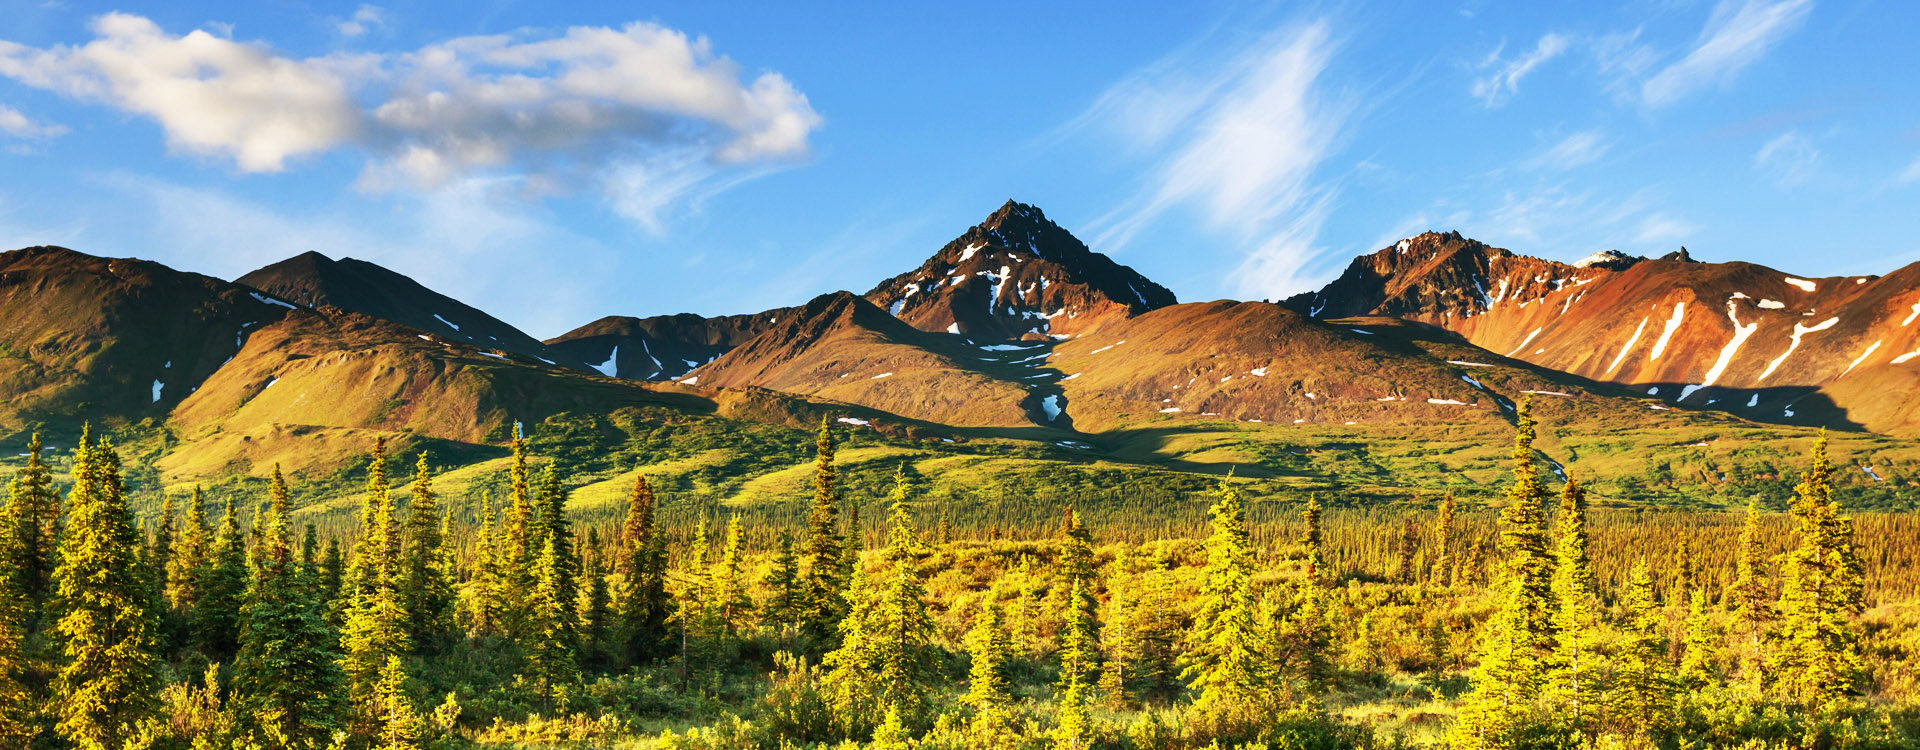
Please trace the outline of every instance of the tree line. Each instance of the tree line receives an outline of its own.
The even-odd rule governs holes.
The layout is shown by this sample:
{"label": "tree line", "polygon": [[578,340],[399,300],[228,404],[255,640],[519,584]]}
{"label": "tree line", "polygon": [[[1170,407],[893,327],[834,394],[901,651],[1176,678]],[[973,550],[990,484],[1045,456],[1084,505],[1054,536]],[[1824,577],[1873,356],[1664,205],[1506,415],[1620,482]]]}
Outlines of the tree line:
{"label": "tree line", "polygon": [[[1238,482],[1214,487],[1204,535],[1101,545],[1085,515],[1065,507],[1042,541],[958,539],[945,514],[926,524],[912,474],[896,470],[875,550],[839,476],[832,424],[821,423],[804,522],[751,549],[742,516],[670,528],[644,475],[636,475],[618,528],[578,527],[567,515],[568,490],[554,461],[536,470],[518,430],[499,503],[483,500],[478,524],[456,524],[436,493],[430,458],[418,455],[405,507],[392,489],[385,443],[374,444],[354,532],[346,541],[292,528],[289,486],[277,467],[257,509],[225,502],[215,520],[197,492],[143,531],[127,501],[115,446],[87,435],[76,449],[64,501],[35,439],[0,521],[0,736],[9,747],[386,749],[646,742],[659,747],[1089,748],[1306,747],[1900,747],[1914,739],[1913,684],[1882,676],[1915,666],[1911,651],[1875,646],[1863,624],[1869,569],[1835,492],[1822,436],[1788,508],[1792,546],[1767,554],[1767,514],[1750,505],[1737,539],[1721,539],[1731,570],[1713,574],[1688,547],[1636,559],[1618,583],[1597,574],[1586,490],[1576,478],[1550,488],[1537,461],[1530,404],[1519,405],[1510,484],[1492,524],[1476,524],[1447,496],[1431,513],[1365,526],[1365,538],[1329,524],[1317,497],[1283,525],[1253,520]],[[1385,727],[1355,717],[1355,708],[1394,689],[1417,695],[1441,728]],[[1332,552],[1378,560],[1364,576]]]}

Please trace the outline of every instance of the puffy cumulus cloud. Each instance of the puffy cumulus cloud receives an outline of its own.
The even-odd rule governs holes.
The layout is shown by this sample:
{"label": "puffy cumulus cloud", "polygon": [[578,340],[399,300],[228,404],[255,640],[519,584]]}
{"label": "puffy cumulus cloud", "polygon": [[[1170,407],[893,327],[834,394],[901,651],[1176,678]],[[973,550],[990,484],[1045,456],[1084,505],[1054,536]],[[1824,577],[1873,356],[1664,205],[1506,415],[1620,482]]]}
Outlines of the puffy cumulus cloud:
{"label": "puffy cumulus cloud", "polygon": [[356,136],[361,122],[348,87],[348,77],[358,66],[345,59],[301,61],[278,57],[262,46],[235,42],[200,29],[179,37],[169,36],[148,18],[110,13],[91,22],[96,39],[82,46],[36,49],[0,40],[0,75],[76,98],[101,102],[152,118],[165,130],[170,147],[191,153],[229,157],[245,171],[279,171],[288,158],[332,148]]}
{"label": "puffy cumulus cloud", "polygon": [[[111,13],[92,22],[95,39],[83,45],[41,49],[0,41],[0,74],[32,86],[146,115],[162,126],[173,149],[229,159],[243,172],[279,171],[293,158],[344,148],[360,149],[370,157],[359,183],[362,188],[435,187],[475,174],[512,173],[554,190],[638,183],[630,176],[671,153],[673,163],[698,162],[652,182],[688,195],[687,174],[711,181],[730,168],[792,162],[806,156],[810,134],[823,122],[802,93],[776,71],[747,78],[738,63],[715,53],[707,40],[641,21],[618,27],[574,27],[556,35],[533,32],[455,38],[410,52],[291,58],[259,43],[237,42],[199,29],[176,38],[143,17]],[[386,16],[374,6],[364,6],[341,32],[362,32]],[[615,204],[645,205],[630,195]]]}
{"label": "puffy cumulus cloud", "polygon": [[388,26],[388,15],[384,9],[370,4],[361,4],[350,17],[336,24],[336,30],[343,36],[351,38],[362,36],[373,30],[382,29]]}

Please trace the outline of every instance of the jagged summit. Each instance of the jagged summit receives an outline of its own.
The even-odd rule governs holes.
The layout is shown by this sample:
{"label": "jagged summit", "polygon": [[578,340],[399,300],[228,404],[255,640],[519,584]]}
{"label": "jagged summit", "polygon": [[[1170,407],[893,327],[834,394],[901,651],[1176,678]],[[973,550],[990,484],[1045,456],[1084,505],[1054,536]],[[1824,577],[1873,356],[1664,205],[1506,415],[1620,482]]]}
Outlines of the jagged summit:
{"label": "jagged summit", "polygon": [[1610,249],[1594,253],[1572,263],[1575,268],[1604,268],[1612,270],[1622,270],[1646,258],[1627,254],[1616,249]]}
{"label": "jagged summit", "polygon": [[1177,303],[1172,292],[1089,247],[1033,206],[1009,200],[985,219],[944,246],[917,269],[883,282],[865,295],[868,300],[921,330],[962,334],[979,339],[1008,339],[1068,335],[1087,330],[1110,318],[1124,318]]}
{"label": "jagged summit", "polygon": [[1920,295],[1920,263],[1884,276],[1802,277],[1746,262],[1699,262],[1685,247],[1652,260],[1607,251],[1571,265],[1519,255],[1450,234],[1428,233],[1354,260],[1340,277],[1321,290],[1290,298],[1288,305],[1321,319],[1379,314],[1441,326],[1486,349],[1555,370],[1633,387],[1643,394],[1693,406],[1714,406],[1748,418],[1792,423],[1861,425],[1870,430],[1904,434],[1920,428],[1920,399],[1907,397],[1920,385]]}

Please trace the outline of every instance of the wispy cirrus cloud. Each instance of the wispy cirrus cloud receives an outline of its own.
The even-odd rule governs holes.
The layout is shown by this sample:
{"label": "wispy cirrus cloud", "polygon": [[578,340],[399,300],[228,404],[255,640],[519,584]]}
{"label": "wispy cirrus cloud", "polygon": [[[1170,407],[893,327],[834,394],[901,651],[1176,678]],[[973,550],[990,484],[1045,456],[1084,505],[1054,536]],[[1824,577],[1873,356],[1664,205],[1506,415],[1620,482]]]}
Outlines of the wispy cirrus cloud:
{"label": "wispy cirrus cloud", "polygon": [[1780,187],[1791,187],[1807,184],[1818,172],[1823,156],[1821,150],[1808,138],[1796,131],[1788,131],[1766,142],[1756,153],[1753,160],[1754,166]]}
{"label": "wispy cirrus cloud", "polygon": [[1302,286],[1302,268],[1320,252],[1314,245],[1331,205],[1334,188],[1319,179],[1324,162],[1338,149],[1343,129],[1357,108],[1352,99],[1330,92],[1324,76],[1337,46],[1327,21],[1293,24],[1263,36],[1213,65],[1183,65],[1162,61],[1107,91],[1080,121],[1121,130],[1135,148],[1154,160],[1143,188],[1094,223],[1095,245],[1104,249],[1123,247],[1140,231],[1174,209],[1194,212],[1204,227],[1227,236],[1244,254],[1231,277],[1238,293],[1267,298]]}
{"label": "wispy cirrus cloud", "polygon": [[1542,36],[1531,50],[1511,60],[1501,59],[1503,48],[1497,49],[1479,66],[1488,73],[1473,82],[1470,93],[1488,108],[1497,108],[1518,92],[1520,81],[1547,62],[1565,53],[1571,45],[1571,38],[1563,34],[1549,33]]}
{"label": "wispy cirrus cloud", "polygon": [[1599,130],[1585,130],[1570,135],[1524,161],[1521,166],[1535,170],[1568,170],[1596,161],[1606,154],[1612,145]]}
{"label": "wispy cirrus cloud", "polygon": [[1812,0],[1721,0],[1715,7],[1702,31],[1685,56],[1645,80],[1640,87],[1641,100],[1651,107],[1665,106],[1697,91],[1730,83],[1741,71],[1761,58],[1802,23],[1812,8]]}
{"label": "wispy cirrus cloud", "polygon": [[[738,64],[714,52],[709,41],[652,23],[460,37],[401,53],[341,53],[303,59],[284,55],[262,42],[239,42],[201,29],[173,36],[145,17],[113,12],[92,20],[93,40],[83,45],[36,48],[0,40],[0,74],[28,85],[140,115],[159,123],[175,151],[231,161],[242,172],[277,172],[303,157],[351,148],[368,156],[358,184],[365,189],[434,188],[473,176],[505,176],[552,191],[650,183],[667,191],[643,200],[613,198],[632,208],[621,212],[649,225],[677,197],[697,192],[688,182],[714,181],[732,170],[790,163],[806,156],[810,137],[822,121],[803,94],[777,72],[764,72],[747,80]],[[364,5],[341,33],[365,33],[384,13]],[[699,167],[665,174],[657,167],[693,154]]]}
{"label": "wispy cirrus cloud", "polygon": [[1920,183],[1920,158],[1916,158],[1899,176],[1896,181],[1899,185],[1908,185]]}

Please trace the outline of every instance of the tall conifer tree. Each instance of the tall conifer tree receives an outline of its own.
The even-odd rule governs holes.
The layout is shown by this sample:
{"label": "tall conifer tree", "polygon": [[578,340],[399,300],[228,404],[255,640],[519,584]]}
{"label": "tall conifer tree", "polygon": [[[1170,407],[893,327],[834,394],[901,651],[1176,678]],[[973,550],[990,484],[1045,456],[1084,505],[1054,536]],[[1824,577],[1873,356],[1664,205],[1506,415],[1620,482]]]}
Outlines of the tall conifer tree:
{"label": "tall conifer tree", "polygon": [[23,624],[30,632],[39,629],[49,599],[53,593],[55,570],[60,539],[62,509],[53,482],[52,469],[44,462],[42,442],[36,432],[30,437],[25,464],[9,482],[9,497],[5,512],[0,518],[10,529],[13,541],[5,552],[5,573],[14,579],[13,589],[24,599]]}
{"label": "tall conifer tree", "polygon": [[425,452],[418,456],[408,516],[404,528],[399,587],[402,592],[409,618],[409,635],[414,647],[424,653],[436,653],[451,645],[455,632],[455,613],[457,602],[453,570],[447,567],[446,541],[442,535],[443,517],[433,485],[433,472]]}
{"label": "tall conifer tree", "polygon": [[1791,510],[1798,524],[1799,545],[1785,556],[1781,578],[1782,588],[1778,609],[1781,625],[1768,663],[1777,694],[1806,708],[1825,708],[1849,693],[1864,667],[1859,648],[1859,634],[1850,619],[1863,605],[1862,564],[1853,543],[1853,526],[1834,499],[1824,431],[1813,448],[1812,465],[1796,487]]}
{"label": "tall conifer tree", "polygon": [[363,500],[362,525],[352,564],[354,581],[346,593],[348,604],[341,632],[341,666],[357,713],[356,734],[368,734],[377,731],[384,708],[378,703],[382,672],[390,659],[408,654],[412,646],[408,632],[409,617],[399,588],[398,547],[400,529],[388,483],[384,438],[377,437],[369,465],[367,486]]}
{"label": "tall conifer tree", "polygon": [[1214,493],[1218,499],[1210,511],[1212,528],[1207,544],[1205,578],[1182,674],[1198,694],[1192,706],[1197,713],[1221,727],[1238,727],[1257,720],[1268,705],[1273,673],[1262,647],[1264,640],[1257,626],[1256,600],[1252,588],[1253,562],[1241,493],[1230,482],[1222,481]]}
{"label": "tall conifer tree", "polygon": [[239,649],[234,666],[235,702],[253,740],[261,745],[299,750],[320,750],[330,745],[335,731],[344,728],[345,703],[340,669],[332,650],[334,635],[324,618],[324,604],[311,595],[294,556],[288,520],[288,490],[278,464],[273,471],[269,504],[261,514],[263,538],[243,613]]}
{"label": "tall conifer tree", "polygon": [[803,593],[806,603],[801,621],[808,631],[823,642],[831,637],[847,608],[843,595],[845,587],[843,549],[850,544],[841,537],[838,520],[841,497],[834,461],[836,446],[830,422],[823,416],[818,433],[812,498],[808,519],[808,530],[803,559]]}
{"label": "tall conifer tree", "polygon": [[616,608],[621,619],[621,630],[627,646],[625,656],[629,662],[641,662],[662,655],[674,606],[666,587],[667,559],[664,536],[658,532],[655,516],[655,497],[644,475],[637,475],[629,497],[616,566],[621,582]]}
{"label": "tall conifer tree", "polygon": [[91,445],[84,436],[74,452],[74,484],[68,499],[69,515],[58,552],[59,564],[54,573],[60,616],[55,628],[65,659],[54,685],[58,732],[74,747],[83,750],[118,750],[143,722],[156,714],[160,675],[158,610],[149,576],[140,559],[140,539],[124,495],[118,455],[106,441]]}

